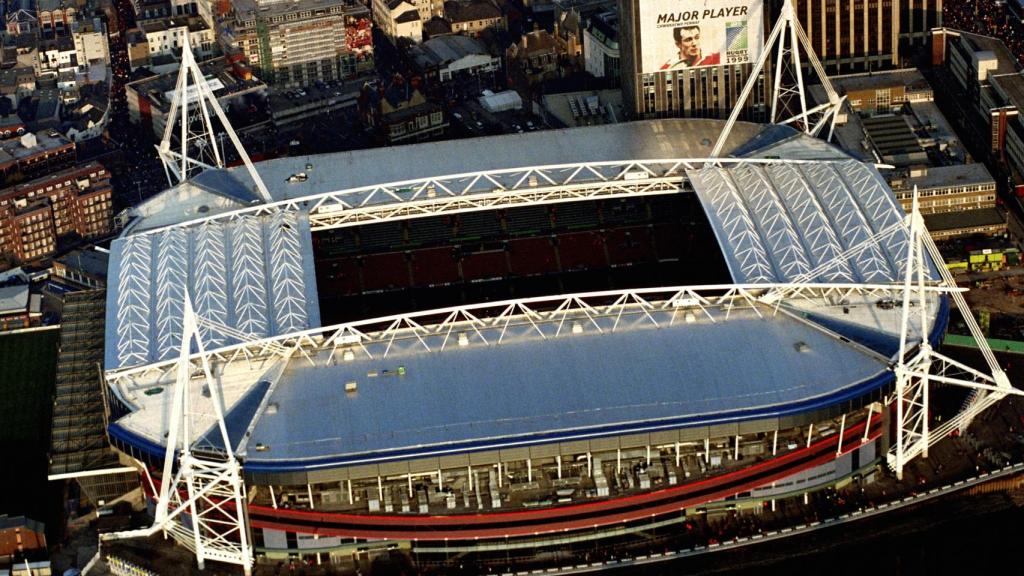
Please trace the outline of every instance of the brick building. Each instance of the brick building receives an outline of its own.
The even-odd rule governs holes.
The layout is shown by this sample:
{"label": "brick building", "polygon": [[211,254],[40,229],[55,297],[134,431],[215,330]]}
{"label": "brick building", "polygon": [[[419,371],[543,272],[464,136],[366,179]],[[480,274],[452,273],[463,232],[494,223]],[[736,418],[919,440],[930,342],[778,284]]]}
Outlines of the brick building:
{"label": "brick building", "polygon": [[23,554],[32,550],[45,549],[46,543],[44,525],[37,521],[29,519],[23,516],[9,517],[5,515],[0,515],[0,556],[10,556],[16,554]]}
{"label": "brick building", "polygon": [[17,177],[23,180],[34,178],[73,165],[76,158],[75,144],[55,131],[44,130],[33,133],[26,133],[18,137],[0,141],[0,185],[8,184]]}
{"label": "brick building", "polygon": [[65,238],[92,238],[109,234],[112,229],[112,191],[109,172],[100,164],[91,162],[81,166],[57,172],[41,178],[0,191],[0,253],[11,255],[22,262],[49,256],[57,249],[58,240]]}

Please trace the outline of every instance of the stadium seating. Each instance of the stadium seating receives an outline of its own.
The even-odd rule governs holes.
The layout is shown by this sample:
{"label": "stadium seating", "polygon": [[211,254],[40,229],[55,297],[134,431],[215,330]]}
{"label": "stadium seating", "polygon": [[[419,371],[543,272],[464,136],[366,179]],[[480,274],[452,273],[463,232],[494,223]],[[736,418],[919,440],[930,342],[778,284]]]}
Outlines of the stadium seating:
{"label": "stadium seating", "polygon": [[362,257],[362,262],[364,285],[365,291],[390,290],[411,286],[408,263],[405,254],[400,252],[393,252]]}
{"label": "stadium seating", "polygon": [[502,299],[621,288],[728,281],[728,271],[695,195],[673,195],[623,200],[575,202],[432,217],[322,232],[314,235],[322,319],[327,322]]}
{"label": "stadium seating", "polygon": [[647,226],[637,226],[633,227],[608,230],[605,244],[609,258],[610,266],[620,266],[654,260],[656,256],[653,247],[651,236],[651,228]]}
{"label": "stadium seating", "polygon": [[322,295],[335,294],[357,294],[361,290],[360,283],[360,270],[355,258],[343,257],[319,263],[317,271],[318,289]]}
{"label": "stadium seating", "polygon": [[470,253],[465,255],[461,262],[463,280],[470,281],[486,279],[503,278],[509,276],[509,268],[504,250],[490,250],[492,251]]}
{"label": "stadium seating", "polygon": [[413,282],[414,286],[438,286],[450,284],[458,281],[458,265],[456,260],[453,256],[454,249],[450,247],[441,247],[437,248],[421,249],[412,252],[412,262]]}
{"label": "stadium seating", "polygon": [[516,276],[528,276],[558,272],[554,249],[548,237],[539,238],[527,238],[510,241],[509,246],[509,257],[511,273]]}
{"label": "stadium seating", "polygon": [[552,216],[555,222],[556,229],[561,230],[571,230],[592,229],[598,227],[600,224],[598,215],[597,206],[594,202],[575,202],[557,205],[552,207]]}
{"label": "stadium seating", "polygon": [[508,230],[510,235],[519,236],[535,235],[551,229],[551,221],[547,208],[542,206],[532,206],[519,208],[509,209],[505,215]]}
{"label": "stadium seating", "polygon": [[361,251],[368,251],[391,250],[403,244],[402,222],[388,222],[390,223],[374,224],[363,226],[358,229]]}
{"label": "stadium seating", "polygon": [[617,225],[642,222],[648,219],[646,204],[637,199],[622,199],[620,200],[610,200],[602,202],[602,207],[601,214],[605,225]]}
{"label": "stadium seating", "polygon": [[564,233],[557,237],[557,248],[560,259],[561,267],[563,271],[582,269],[604,268],[608,265],[602,235],[597,232]]}
{"label": "stadium seating", "polygon": [[449,242],[453,231],[450,217],[429,217],[406,222],[408,232],[409,244],[415,246],[434,246]]}
{"label": "stadium seating", "polygon": [[493,212],[471,212],[458,215],[458,220],[456,238],[474,238],[485,239],[499,237],[503,235],[503,233],[498,215]]}

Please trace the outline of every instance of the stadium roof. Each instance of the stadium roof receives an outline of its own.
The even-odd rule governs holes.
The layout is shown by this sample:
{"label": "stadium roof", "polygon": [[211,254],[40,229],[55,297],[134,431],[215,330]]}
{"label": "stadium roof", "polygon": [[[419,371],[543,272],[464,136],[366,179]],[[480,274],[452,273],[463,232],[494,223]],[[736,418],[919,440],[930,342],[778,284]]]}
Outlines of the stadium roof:
{"label": "stadium roof", "polygon": [[[248,466],[301,466],[312,460],[353,463],[420,456],[449,450],[453,444],[480,449],[505,448],[527,442],[569,440],[590,436],[641,432],[721,419],[726,414],[776,407],[782,411],[801,401],[831,394],[853,383],[865,382],[885,371],[887,358],[847,345],[837,338],[788,317],[766,322],[750,311],[740,312],[726,322],[720,310],[715,323],[708,319],[659,328],[641,324],[629,330],[600,334],[593,332],[531,344],[453,347],[434,353],[417,348],[390,356],[384,361],[368,359],[321,368],[298,362],[289,368],[269,399],[278,406],[276,414],[260,416],[254,429],[247,456]],[[345,382],[357,382],[358,391],[348,395],[341,390]],[[263,453],[252,450],[256,441],[269,448]],[[302,416],[311,413],[321,414],[314,422]],[[736,350],[746,351],[739,359]]]}
{"label": "stadium roof", "polygon": [[[902,224],[902,211],[882,178],[873,167],[853,160],[825,161],[809,164],[741,164],[725,167],[707,166],[687,173],[708,215],[725,255],[733,279],[738,283],[793,282],[801,279],[838,283],[883,283],[902,279],[901,260],[906,249],[907,234]],[[876,245],[871,245],[849,258],[842,257],[845,251],[887,230],[891,231]],[[829,264],[835,264],[817,274],[807,275]]]}
{"label": "stadium roof", "polygon": [[[848,298],[844,313],[806,301],[798,308],[768,315],[751,307],[708,307],[683,321],[672,322],[678,310],[672,302],[654,302],[648,310],[608,308],[590,318],[568,319],[566,329],[558,331],[559,315],[537,320],[539,327],[521,319],[509,325],[495,321],[464,337],[437,332],[399,335],[391,340],[385,332],[365,353],[346,358],[329,348],[302,359],[232,364],[213,376],[225,398],[229,438],[251,472],[313,469],[670,429],[749,419],[774,418],[823,407],[869,392],[891,380],[890,358],[898,347],[897,333],[902,309],[878,306],[873,296]],[[114,390],[138,408],[110,428],[112,435],[158,455],[171,404],[166,390],[175,377],[171,372],[158,382],[120,382]],[[219,446],[209,413],[197,409],[194,424],[202,443]],[[190,390],[194,408],[209,402],[197,380]],[[943,329],[946,311],[941,305],[930,330]]]}
{"label": "stadium roof", "polygon": [[[374,185],[496,169],[639,159],[705,158],[710,152],[725,121],[698,119],[664,119],[646,121],[445,141],[424,144],[272,159],[255,165],[274,200],[279,201]],[[208,171],[189,181],[170,188],[132,211],[136,219],[129,229],[130,233],[162,227],[242,208],[255,202],[254,183],[242,166],[222,171]],[[733,128],[725,150],[766,146],[795,136],[796,132],[790,128],[739,122]],[[797,137],[797,148],[816,147],[813,157],[842,157],[833,147],[816,145],[812,139]],[[287,182],[292,176],[305,173],[307,180]]]}
{"label": "stadium roof", "polygon": [[[179,186],[149,207],[136,228],[112,244],[107,313],[106,368],[114,393],[133,411],[110,427],[111,435],[160,454],[170,408],[165,387],[173,386],[185,288],[191,293],[207,350],[213,350],[214,376],[227,408],[230,438],[251,464],[287,469],[413,456],[556,438],[588,437],[733,419],[761,418],[833,403],[887,383],[901,309],[876,306],[879,295],[851,287],[867,283],[888,285],[899,278],[906,239],[902,211],[875,168],[850,159],[835,148],[785,128],[739,123],[727,148],[759,161],[703,163],[723,122],[696,120],[652,121],[273,160],[256,165],[275,200],[326,194],[349,188],[487,170],[637,159],[690,159],[669,178],[654,174],[649,181],[665,183],[653,193],[678,193],[692,185],[706,211],[736,283],[758,285],[799,281],[825,282],[844,288],[845,297],[805,295],[788,306],[799,313],[762,314],[763,305],[706,304],[702,297],[671,297],[652,308],[645,304],[581,322],[581,331],[538,326],[536,313],[514,314],[520,332],[478,318],[463,326],[470,338],[431,332],[445,314],[471,314],[461,308],[320,329],[310,227],[311,202],[286,202],[267,210],[242,212],[192,225],[159,228],[212,212],[209,199],[224,199],[221,210],[247,207],[248,176],[237,168]],[[196,439],[213,426],[212,414],[199,415],[211,401],[199,382],[191,387]],[[700,314],[676,323],[677,306],[698,306]],[[493,182],[492,194],[527,195],[527,191]],[[648,179],[615,181],[623,190],[639,190]],[[372,202],[401,205],[403,196],[380,194]],[[352,396],[344,390],[350,381],[359,389]],[[191,194],[186,204],[168,200]],[[302,171],[309,178],[285,182]],[[379,331],[390,322],[391,338]]]}
{"label": "stadium roof", "polygon": [[[494,168],[506,168],[630,159],[703,158],[710,154],[724,122],[716,120],[686,119],[657,120],[454,140],[393,148],[373,149],[308,156],[286,157],[259,163],[256,168],[276,199],[308,195],[335,189],[352,188],[380,183],[479,171]],[[764,125],[740,122],[735,125],[725,148],[727,152],[748,141],[766,129]],[[290,175],[305,171],[308,175],[308,181],[282,185]],[[251,181],[243,168],[231,168],[232,174],[249,186]]]}
{"label": "stadium roof", "polygon": [[296,332],[320,325],[308,216],[291,210],[262,216],[249,215],[232,220],[212,221],[192,228],[166,228],[154,234],[128,236],[112,242],[107,305],[106,371],[174,358],[180,346],[185,291],[189,290],[198,315],[208,322],[203,331],[204,341],[210,350],[240,341]]}

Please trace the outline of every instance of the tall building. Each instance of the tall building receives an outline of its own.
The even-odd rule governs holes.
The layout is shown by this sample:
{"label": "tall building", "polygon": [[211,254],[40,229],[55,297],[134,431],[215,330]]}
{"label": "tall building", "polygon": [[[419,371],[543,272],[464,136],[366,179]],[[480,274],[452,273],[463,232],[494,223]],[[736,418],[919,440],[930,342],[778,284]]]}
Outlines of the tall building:
{"label": "tall building", "polygon": [[943,0],[796,0],[799,18],[820,60],[830,74],[841,74],[899,67],[903,67],[914,48],[928,43],[931,29],[942,26]]}
{"label": "tall building", "polygon": [[236,45],[247,57],[261,79],[269,83],[287,86],[306,86],[318,81],[327,81],[351,77],[362,71],[373,69],[373,57],[372,38],[369,33],[369,8],[355,0],[304,0],[290,1],[238,0],[233,2],[234,24],[225,34],[227,43]]}
{"label": "tall building", "polygon": [[914,0],[796,0],[798,16],[818,57],[829,74],[839,74],[897,67],[900,60],[900,41],[901,3],[906,4]]}
{"label": "tall building", "polygon": [[900,7],[899,36],[902,44],[914,46],[919,45],[927,45],[930,41],[930,31],[943,25],[942,17],[943,7],[943,0],[900,0]]}
{"label": "tall building", "polygon": [[[761,0],[748,0],[739,5],[718,0],[710,0],[694,9],[680,7],[685,3],[665,0],[619,0],[619,41],[623,104],[626,112],[636,118],[666,117],[671,116],[725,118],[731,112],[763,47],[766,25]],[[747,103],[749,119],[763,119],[766,84],[762,78]]]}

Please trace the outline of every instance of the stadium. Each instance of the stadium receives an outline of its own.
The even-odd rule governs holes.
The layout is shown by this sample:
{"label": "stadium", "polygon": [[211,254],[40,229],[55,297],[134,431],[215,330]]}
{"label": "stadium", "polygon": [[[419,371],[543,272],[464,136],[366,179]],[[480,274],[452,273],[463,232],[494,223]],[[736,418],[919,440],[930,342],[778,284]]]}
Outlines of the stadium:
{"label": "stadium", "polygon": [[[108,433],[114,446],[147,467],[147,491],[155,497],[166,479],[168,438],[182,437],[195,454],[233,454],[241,464],[247,528],[257,556],[321,560],[374,547],[410,546],[419,553],[527,549],[614,538],[684,521],[686,515],[804,492],[873,473],[889,449],[889,409],[881,401],[893,391],[904,306],[899,302],[909,247],[904,215],[878,170],[823,142],[784,126],[736,123],[721,158],[708,159],[724,121],[667,119],[270,160],[256,165],[273,201],[261,201],[250,174],[243,167],[205,171],[135,208],[125,233],[111,246],[104,371],[111,411]],[[910,326],[928,326],[914,337],[938,345],[949,318],[948,298],[934,291],[909,308]],[[182,366],[188,367],[184,398],[171,395]],[[202,349],[187,340],[193,311]]]}

